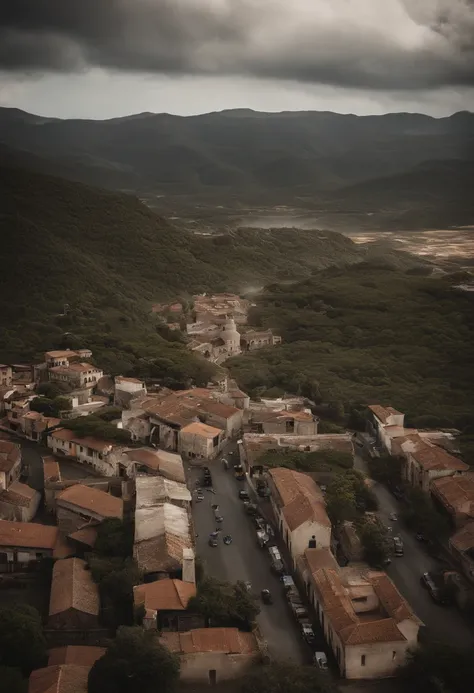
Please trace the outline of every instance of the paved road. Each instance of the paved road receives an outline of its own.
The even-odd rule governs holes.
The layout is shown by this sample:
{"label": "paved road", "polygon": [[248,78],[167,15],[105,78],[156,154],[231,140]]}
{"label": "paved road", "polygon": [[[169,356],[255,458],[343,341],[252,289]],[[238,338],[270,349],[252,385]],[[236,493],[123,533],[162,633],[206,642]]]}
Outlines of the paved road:
{"label": "paved road", "polygon": [[[388,515],[393,512],[400,516],[404,508],[385,487],[374,481],[373,490],[379,502],[379,515],[385,525],[393,527],[392,533],[401,536],[404,546],[404,557],[393,557],[391,565],[387,567],[387,572],[402,594],[407,600],[417,615],[425,624],[427,638],[454,644],[461,647],[474,647],[474,629],[466,622],[461,613],[455,606],[441,606],[434,603],[426,590],[421,586],[420,579],[423,572],[438,571],[441,567],[440,563],[428,555],[423,545],[417,541],[413,533],[407,530],[401,521],[391,522]],[[357,457],[355,466],[366,472],[365,462]]]}
{"label": "paved road", "polygon": [[[279,661],[290,659],[298,663],[308,661],[310,656],[309,650],[302,639],[292,614],[284,598],[281,582],[271,572],[269,558],[265,550],[259,548],[256,539],[256,533],[251,520],[245,513],[243,505],[238,496],[238,489],[247,488],[245,482],[236,482],[230,469],[227,473],[219,461],[210,464],[216,495],[204,490],[205,501],[193,504],[193,515],[197,536],[196,541],[198,554],[204,561],[207,573],[219,579],[234,582],[238,580],[251,582],[254,594],[259,595],[261,590],[267,588],[273,593],[274,605],[261,605],[261,612],[257,619],[263,635],[267,642],[270,655]],[[209,535],[216,527],[211,506],[215,503],[219,504],[224,520],[218,547],[214,548],[208,546]],[[202,474],[201,470],[193,469],[189,472],[190,484]],[[222,544],[222,536],[230,532],[234,542],[229,546]]]}

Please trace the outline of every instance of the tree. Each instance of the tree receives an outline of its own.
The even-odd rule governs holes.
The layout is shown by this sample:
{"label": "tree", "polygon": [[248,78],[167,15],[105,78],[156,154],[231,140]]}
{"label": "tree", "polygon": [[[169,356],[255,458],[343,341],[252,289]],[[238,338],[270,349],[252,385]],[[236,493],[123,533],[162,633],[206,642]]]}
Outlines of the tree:
{"label": "tree", "polygon": [[412,653],[408,662],[400,671],[401,676],[409,682],[418,693],[431,693],[435,690],[453,693],[464,693],[472,689],[472,683],[474,679],[474,661],[471,649],[460,649],[445,643],[432,643],[422,645]]}
{"label": "tree", "polygon": [[390,551],[390,542],[387,530],[380,523],[368,521],[359,521],[357,529],[364,551],[365,560],[373,567],[379,567],[383,566],[385,560],[389,557]]}
{"label": "tree", "polygon": [[32,400],[30,404],[30,409],[43,414],[46,416],[59,416],[62,411],[68,411],[72,409],[71,401],[66,397],[62,396],[58,396],[53,399],[49,399],[48,397],[38,397]]}
{"label": "tree", "polygon": [[133,587],[141,582],[142,576],[135,561],[131,558],[113,557],[109,556],[103,557],[93,553],[89,559],[92,577],[99,586],[104,621],[111,627],[116,627],[122,625],[132,625],[134,621]]}
{"label": "tree", "polygon": [[133,527],[129,521],[123,521],[117,518],[108,518],[101,523],[97,529],[97,536],[94,547],[94,552],[102,556],[123,557],[131,556],[133,544]]}
{"label": "tree", "polygon": [[403,512],[403,518],[408,527],[422,533],[426,538],[436,542],[446,535],[449,530],[449,523],[447,519],[436,510],[429,496],[420,489],[412,488],[407,491],[408,508]]}
{"label": "tree", "polygon": [[54,399],[64,394],[71,392],[72,388],[68,383],[59,381],[57,382],[47,382],[39,384],[36,388],[36,393],[50,399]]}
{"label": "tree", "polygon": [[211,577],[205,577],[198,586],[197,593],[189,602],[189,609],[198,612],[211,624],[217,626],[234,626],[249,629],[259,612],[259,608],[257,602],[249,593],[244,583],[240,582],[233,584],[221,581]]}
{"label": "tree", "polygon": [[19,669],[26,677],[32,670],[46,665],[46,646],[42,631],[41,618],[37,610],[27,604],[21,604],[0,609],[0,665]]}
{"label": "tree", "polygon": [[378,458],[370,458],[368,462],[368,466],[371,478],[390,487],[395,487],[401,483],[401,460],[397,457],[389,455],[382,455]]}
{"label": "tree", "polygon": [[127,627],[123,626],[118,629],[117,634],[103,657],[96,661],[89,674],[88,683],[88,693],[157,693],[173,693],[177,688],[180,667],[179,658],[161,645],[157,634],[150,631],[145,631],[139,627]]}
{"label": "tree", "polygon": [[0,682],[1,690],[10,693],[26,693],[28,685],[27,681],[23,677],[19,669],[11,668],[13,667],[0,666]]}
{"label": "tree", "polygon": [[304,666],[282,663],[262,666],[253,671],[243,680],[240,693],[337,693],[337,688],[328,675],[314,667]]}

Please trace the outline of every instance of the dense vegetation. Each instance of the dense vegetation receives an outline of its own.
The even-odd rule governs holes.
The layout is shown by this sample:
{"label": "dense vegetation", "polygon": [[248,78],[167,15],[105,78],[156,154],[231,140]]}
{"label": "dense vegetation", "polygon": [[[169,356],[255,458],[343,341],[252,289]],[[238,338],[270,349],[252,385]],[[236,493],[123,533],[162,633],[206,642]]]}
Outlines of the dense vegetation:
{"label": "dense vegetation", "polygon": [[241,229],[223,236],[205,237],[179,230],[155,214],[134,197],[92,189],[79,184],[16,169],[0,168],[0,191],[3,270],[0,279],[0,350],[3,360],[17,362],[39,359],[46,349],[87,346],[92,349],[96,363],[111,373],[156,378],[171,386],[185,386],[192,381],[202,385],[208,381],[213,369],[206,361],[193,357],[173,331],[166,330],[151,312],[152,302],[179,297],[187,299],[191,294],[211,290],[244,290],[277,279],[289,280],[307,276],[316,268],[361,261],[364,252],[347,238],[335,233],[291,229],[272,231]]}
{"label": "dense vegetation", "polygon": [[340,452],[332,450],[309,452],[304,452],[288,449],[280,449],[278,450],[269,450],[259,457],[256,464],[262,465],[266,467],[284,467],[304,472],[328,472],[339,471],[352,468],[353,464],[353,454]]}
{"label": "dense vegetation", "polygon": [[321,671],[316,667],[300,666],[289,663],[280,662],[257,668],[244,678],[239,693],[336,693],[338,689],[329,674]]}
{"label": "dense vegetation", "polygon": [[260,610],[255,598],[249,593],[244,583],[240,582],[233,584],[221,581],[211,577],[205,577],[199,582],[196,596],[191,598],[188,605],[189,610],[200,614],[205,618],[208,625],[215,627],[236,627],[243,630],[249,630]]}
{"label": "dense vegetation", "polygon": [[376,498],[371,489],[367,486],[365,477],[362,473],[354,469],[336,473],[327,487],[325,495],[327,513],[333,525],[339,525],[345,521],[357,521],[361,519],[366,512],[372,512],[378,509],[378,503]]}
{"label": "dense vegetation", "polygon": [[424,427],[455,426],[470,434],[474,423],[472,351],[474,320],[472,297],[452,289],[449,280],[420,276],[416,273],[370,262],[341,269],[333,268],[317,273],[311,278],[290,286],[272,284],[261,295],[251,318],[256,325],[273,325],[281,332],[284,342],[281,346],[249,354],[228,362],[241,387],[256,396],[271,388],[300,393],[319,403],[332,403],[332,411],[341,421],[361,412],[364,404],[379,402],[389,404],[406,413],[406,425]]}
{"label": "dense vegetation", "polygon": [[1,607],[0,612],[0,689],[13,693],[23,693],[27,687],[25,680],[34,669],[46,666],[47,660],[46,644],[42,630],[41,616],[36,609],[26,604],[21,604],[10,607]]}

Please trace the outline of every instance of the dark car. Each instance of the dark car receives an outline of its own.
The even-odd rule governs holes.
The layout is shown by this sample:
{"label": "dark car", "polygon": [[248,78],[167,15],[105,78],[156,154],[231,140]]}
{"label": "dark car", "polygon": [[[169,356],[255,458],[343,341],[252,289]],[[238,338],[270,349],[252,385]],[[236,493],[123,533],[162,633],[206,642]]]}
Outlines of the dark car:
{"label": "dark car", "polygon": [[250,503],[245,506],[246,513],[252,516],[254,516],[258,515],[258,506],[254,504]]}
{"label": "dark car", "polygon": [[446,600],[444,596],[442,588],[436,584],[436,581],[433,575],[428,572],[422,574],[420,579],[421,583],[428,591],[433,601],[438,604],[447,604]]}
{"label": "dark car", "polygon": [[262,603],[267,604],[272,604],[273,602],[272,596],[270,591],[267,589],[263,589],[261,592]]}
{"label": "dark car", "polygon": [[217,533],[214,533],[210,535],[208,543],[210,544],[208,545],[212,547],[216,547],[218,546]]}
{"label": "dark car", "polygon": [[249,493],[246,490],[242,489],[240,491],[239,489],[238,495],[240,500],[245,500],[249,501],[250,499]]}
{"label": "dark car", "polygon": [[210,473],[206,474],[204,474],[202,481],[202,485],[206,487],[212,487],[213,483],[212,481],[212,477]]}

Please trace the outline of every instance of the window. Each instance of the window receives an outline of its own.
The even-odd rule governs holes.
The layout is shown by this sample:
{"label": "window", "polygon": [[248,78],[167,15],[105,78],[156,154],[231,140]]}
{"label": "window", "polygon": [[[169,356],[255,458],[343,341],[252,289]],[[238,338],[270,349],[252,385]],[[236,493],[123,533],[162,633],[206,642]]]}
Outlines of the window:
{"label": "window", "polygon": [[392,660],[395,660],[396,656],[396,651],[393,651],[392,654]]}
{"label": "window", "polygon": [[42,558],[42,553],[38,552],[36,554],[36,560],[41,560]]}
{"label": "window", "polygon": [[365,666],[366,662],[366,655],[364,654],[365,655],[361,655],[361,666]]}

